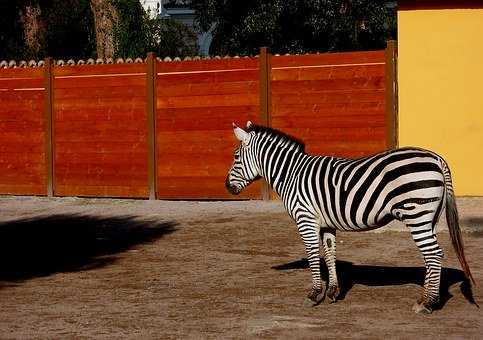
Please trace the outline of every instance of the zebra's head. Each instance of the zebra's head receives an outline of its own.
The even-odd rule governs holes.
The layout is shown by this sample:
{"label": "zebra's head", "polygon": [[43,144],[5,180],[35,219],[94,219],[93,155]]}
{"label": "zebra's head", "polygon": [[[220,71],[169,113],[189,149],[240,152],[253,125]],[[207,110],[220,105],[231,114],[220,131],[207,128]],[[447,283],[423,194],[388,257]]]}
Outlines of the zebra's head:
{"label": "zebra's head", "polygon": [[[228,191],[232,194],[237,195],[248,185],[259,177],[260,177],[259,170],[255,161],[252,144],[256,134],[248,132],[240,128],[234,123],[233,124],[234,133],[240,144],[234,152],[234,160],[226,178],[225,185]],[[247,128],[251,128],[252,124],[249,120],[247,124]]]}

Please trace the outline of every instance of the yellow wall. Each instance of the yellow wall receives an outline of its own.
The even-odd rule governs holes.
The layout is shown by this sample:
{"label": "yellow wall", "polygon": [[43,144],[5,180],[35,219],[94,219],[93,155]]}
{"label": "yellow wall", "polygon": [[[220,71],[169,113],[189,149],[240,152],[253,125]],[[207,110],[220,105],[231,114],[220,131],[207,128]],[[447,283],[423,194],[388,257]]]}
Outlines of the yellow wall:
{"label": "yellow wall", "polygon": [[402,10],[398,12],[398,72],[399,100],[398,137],[400,146],[419,146],[435,151],[446,159],[453,174],[453,182],[457,195],[483,196],[483,9],[443,9],[441,10]]}

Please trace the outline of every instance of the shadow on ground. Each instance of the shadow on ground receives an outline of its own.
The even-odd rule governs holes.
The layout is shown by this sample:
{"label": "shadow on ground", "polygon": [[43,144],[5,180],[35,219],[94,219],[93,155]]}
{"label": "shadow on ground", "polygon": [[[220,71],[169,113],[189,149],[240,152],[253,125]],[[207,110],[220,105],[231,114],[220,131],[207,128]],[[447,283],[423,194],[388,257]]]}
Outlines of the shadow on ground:
{"label": "shadow on ground", "polygon": [[[398,267],[363,265],[355,265],[351,262],[338,260],[336,265],[340,288],[339,300],[343,300],[356,283],[368,286],[382,286],[412,284],[422,285],[424,281],[425,271],[424,267]],[[449,287],[460,282],[460,290],[464,297],[471,303],[476,305],[471,287],[462,270],[443,267],[441,275],[440,298],[440,302],[434,309],[441,309],[452,296],[449,291]],[[303,259],[272,267],[272,269],[281,270],[305,269],[309,268],[308,260],[304,257]],[[321,274],[324,281],[328,282],[328,272],[323,259],[321,261]]]}
{"label": "shadow on ground", "polygon": [[125,251],[137,245],[153,242],[167,234],[174,232],[176,224],[172,222],[149,221],[137,219],[133,216],[109,217],[101,217],[82,215],[56,215],[29,219],[24,219],[0,223],[0,286],[8,285],[7,281],[19,281],[60,272],[68,272],[98,268],[112,263],[117,259],[114,255]]}
{"label": "shadow on ground", "polygon": [[483,217],[469,217],[471,218],[466,218],[461,220],[460,222],[464,225],[468,226],[471,231],[472,236],[479,237],[483,237]]}

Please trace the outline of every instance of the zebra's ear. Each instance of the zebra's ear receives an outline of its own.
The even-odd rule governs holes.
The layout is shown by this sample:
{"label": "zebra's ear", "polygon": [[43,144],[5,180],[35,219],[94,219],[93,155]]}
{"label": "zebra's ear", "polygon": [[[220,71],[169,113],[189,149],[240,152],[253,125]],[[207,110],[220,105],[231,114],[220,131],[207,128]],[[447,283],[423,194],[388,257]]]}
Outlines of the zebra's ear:
{"label": "zebra's ear", "polygon": [[233,124],[234,133],[238,140],[243,142],[248,136],[248,133],[244,131],[244,130],[240,128],[234,123]]}
{"label": "zebra's ear", "polygon": [[253,125],[254,124],[250,121],[247,121],[246,126],[247,129],[251,128]]}

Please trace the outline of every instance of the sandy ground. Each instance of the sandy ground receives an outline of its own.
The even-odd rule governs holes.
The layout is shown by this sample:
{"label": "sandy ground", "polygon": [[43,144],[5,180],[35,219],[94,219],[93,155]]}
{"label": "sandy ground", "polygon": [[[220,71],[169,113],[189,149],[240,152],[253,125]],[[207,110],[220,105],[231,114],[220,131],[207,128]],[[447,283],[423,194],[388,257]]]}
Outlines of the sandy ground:
{"label": "sandy ground", "polygon": [[[410,308],[420,294],[424,273],[422,260],[409,234],[401,225],[395,224],[375,232],[338,234],[338,270],[342,291],[341,300],[334,304],[323,303],[315,307],[303,307],[303,300],[312,284],[303,246],[295,227],[279,202],[183,202],[64,198],[0,197],[0,339],[129,338],[133,339],[266,338],[368,338],[481,339],[483,332],[483,313],[470,300],[482,301],[481,284],[483,277],[483,198],[466,198],[458,200],[466,252],[477,285],[471,292],[463,282],[463,275],[450,243],[445,226],[441,223],[439,239],[446,255],[442,277],[442,302],[440,308],[428,316],[414,314]],[[324,267],[321,275],[328,276]]]}

